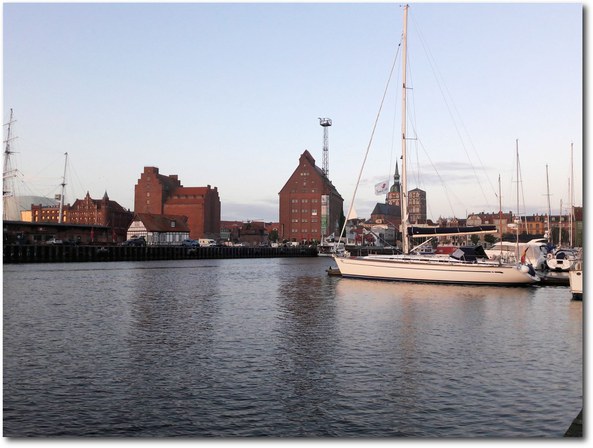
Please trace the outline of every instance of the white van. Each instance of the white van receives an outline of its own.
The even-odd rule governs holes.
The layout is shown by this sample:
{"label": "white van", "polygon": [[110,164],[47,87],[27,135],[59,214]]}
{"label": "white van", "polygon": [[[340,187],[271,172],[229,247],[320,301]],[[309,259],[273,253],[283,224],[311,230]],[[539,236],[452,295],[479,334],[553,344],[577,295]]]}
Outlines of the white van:
{"label": "white van", "polygon": [[216,241],[212,239],[199,239],[198,242],[200,246],[201,247],[216,246]]}

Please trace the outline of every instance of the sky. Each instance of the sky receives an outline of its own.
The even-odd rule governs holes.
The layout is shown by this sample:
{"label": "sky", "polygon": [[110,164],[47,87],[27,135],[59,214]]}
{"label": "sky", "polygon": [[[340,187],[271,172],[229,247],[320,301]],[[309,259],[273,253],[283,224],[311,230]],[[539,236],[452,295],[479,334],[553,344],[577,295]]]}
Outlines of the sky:
{"label": "sky", "polygon": [[[322,167],[323,133],[319,117],[333,119],[329,132],[329,177],[343,198],[345,215],[353,203],[358,216],[368,218],[376,203],[385,201],[373,191],[375,184],[393,177],[395,162],[401,157],[401,39],[404,8],[395,3],[3,3],[3,115],[6,124],[13,109],[13,164],[20,171],[14,188],[17,194],[51,196],[60,192],[67,151],[66,203],[89,194],[100,199],[105,192],[122,206],[134,210],[134,188],[145,166],[156,166],[164,175],[177,174],[184,187],[210,186],[219,188],[222,220],[278,220],[278,193],[297,167],[300,155],[307,149]],[[572,166],[575,206],[583,203],[583,5],[576,3],[412,3],[409,8],[407,89],[408,187],[427,191],[428,218],[462,217],[474,212],[496,212],[499,208],[499,175],[502,210],[531,214],[547,214],[549,197],[552,214],[565,213],[570,203],[569,186]]]}

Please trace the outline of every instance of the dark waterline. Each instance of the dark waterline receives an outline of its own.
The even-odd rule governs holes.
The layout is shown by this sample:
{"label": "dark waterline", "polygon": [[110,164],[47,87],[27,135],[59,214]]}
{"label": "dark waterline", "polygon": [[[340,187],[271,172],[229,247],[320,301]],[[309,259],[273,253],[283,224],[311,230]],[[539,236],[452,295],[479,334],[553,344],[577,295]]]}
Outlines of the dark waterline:
{"label": "dark waterline", "polygon": [[517,288],[442,286],[353,280],[327,276],[328,258],[297,259],[195,260],[4,266],[4,436],[139,436],[226,437],[259,436],[288,437],[561,437],[582,407],[582,302],[572,301],[567,287]]}

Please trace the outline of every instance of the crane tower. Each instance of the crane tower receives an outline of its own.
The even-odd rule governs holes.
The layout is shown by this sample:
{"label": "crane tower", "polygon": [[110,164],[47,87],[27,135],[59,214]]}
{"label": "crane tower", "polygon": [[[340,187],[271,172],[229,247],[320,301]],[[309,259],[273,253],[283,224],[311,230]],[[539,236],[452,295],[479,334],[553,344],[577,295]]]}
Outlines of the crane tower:
{"label": "crane tower", "polygon": [[332,126],[332,120],[328,118],[319,118],[320,122],[320,125],[324,128],[323,147],[322,170],[325,176],[327,177],[329,172],[329,158],[328,135],[328,127]]}

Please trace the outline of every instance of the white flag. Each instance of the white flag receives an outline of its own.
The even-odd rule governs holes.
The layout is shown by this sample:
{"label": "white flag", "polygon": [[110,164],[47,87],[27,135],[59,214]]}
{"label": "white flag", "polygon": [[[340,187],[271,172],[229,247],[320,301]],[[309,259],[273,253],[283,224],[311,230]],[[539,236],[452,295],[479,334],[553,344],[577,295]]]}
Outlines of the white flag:
{"label": "white flag", "polygon": [[388,192],[389,186],[389,181],[383,181],[385,182],[381,182],[375,185],[375,194],[378,195],[384,194]]}

